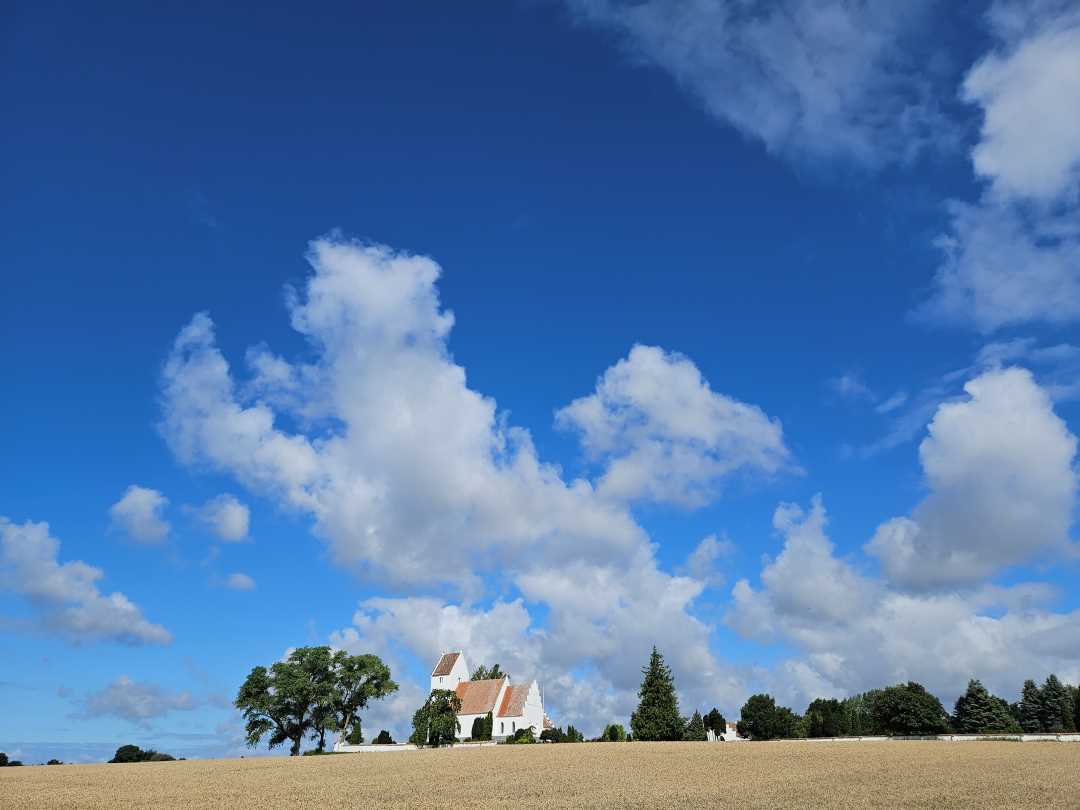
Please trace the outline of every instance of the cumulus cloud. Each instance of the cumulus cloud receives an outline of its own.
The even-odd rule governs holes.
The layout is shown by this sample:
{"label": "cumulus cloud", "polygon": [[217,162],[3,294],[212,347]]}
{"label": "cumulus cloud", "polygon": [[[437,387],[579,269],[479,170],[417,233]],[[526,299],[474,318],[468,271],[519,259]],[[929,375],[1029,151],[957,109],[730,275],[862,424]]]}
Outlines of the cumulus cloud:
{"label": "cumulus cloud", "polygon": [[[586,672],[589,692],[631,699],[652,644],[661,637],[687,695],[734,694],[736,678],[708,652],[710,628],[693,616],[693,604],[705,584],[689,576],[671,576],[658,568],[649,539],[630,513],[627,487],[615,498],[609,467],[599,483],[564,479],[557,468],[540,460],[527,431],[511,425],[492,400],[467,387],[465,370],[452,361],[447,343],[454,316],[440,308],[436,284],[441,269],[430,259],[338,239],[320,239],[311,246],[312,277],[289,300],[292,325],[316,348],[312,362],[294,365],[259,348],[251,382],[239,381],[215,343],[211,319],[200,313],[180,332],[163,370],[161,431],[180,461],[224,470],[255,492],[270,494],[286,507],[308,514],[337,564],[379,577],[383,586],[450,588],[462,601],[419,597],[363,603],[353,626],[335,637],[340,645],[366,645],[397,657],[403,648],[426,663],[445,646],[464,646],[476,656],[491,656],[520,676],[541,675],[558,704],[585,706],[580,679],[566,680],[566,672]],[[775,470],[788,460],[779,425],[756,408],[712,391],[688,359],[640,346],[604,376],[594,397],[602,419],[575,425],[616,464],[647,445],[670,446],[661,476],[638,494],[643,497],[705,497],[719,478],[738,470]],[[475,607],[488,585],[500,593],[517,591],[523,599]],[[416,695],[405,689],[387,705],[411,714]],[[545,616],[542,631],[533,624],[529,605]],[[689,469],[679,469],[678,456],[685,456]],[[506,650],[529,651],[513,659]]]}
{"label": "cumulus cloud", "polygon": [[918,451],[930,493],[909,517],[895,518],[881,525],[865,549],[880,560],[887,578],[903,586],[922,588],[978,581],[1041,553],[1065,550],[1078,487],[1073,467],[1077,441],[1054,410],[1049,396],[1025,369],[1001,368],[985,372],[966,384],[967,400],[944,403],[939,408]]}
{"label": "cumulus cloud", "polygon": [[769,418],[761,409],[713,391],[691,360],[655,347],[636,345],[629,355],[601,375],[595,393],[578,399],[556,413],[556,423],[562,427],[578,431],[587,454],[606,466],[596,488],[601,496],[621,500],[645,499],[699,507],[713,498],[720,482],[736,473],[769,475],[792,466],[779,421]]}
{"label": "cumulus cloud", "polygon": [[1080,12],[1074,3],[1041,0],[1037,2],[996,2],[988,16],[996,46],[973,66],[963,82],[962,97],[982,111],[982,134],[971,155],[975,172],[988,183],[985,193],[976,204],[953,201],[948,204],[949,230],[935,242],[944,254],[931,297],[916,313],[922,317],[970,325],[983,332],[1025,322],[1067,323],[1080,318],[1080,197]]}
{"label": "cumulus cloud", "polygon": [[760,588],[743,579],[736,583],[727,622],[745,637],[766,642],[783,642],[797,653],[763,676],[777,694],[799,706],[818,696],[841,696],[908,679],[918,680],[948,702],[959,695],[969,677],[978,677],[999,694],[1016,694],[1025,677],[1042,677],[1052,671],[1074,681],[1080,673],[1076,642],[1080,635],[1080,611],[1056,614],[1044,606],[1056,594],[1045,585],[1027,584],[1004,588],[983,585],[967,590],[928,594],[902,592],[858,571],[854,563],[838,558],[825,532],[825,509],[817,498],[808,513],[786,504],[778,509],[775,524],[785,540],[781,553],[762,570]]}
{"label": "cumulus cloud", "polygon": [[935,102],[934,60],[924,51],[927,40],[916,37],[932,2],[898,4],[882,0],[788,0],[767,3],[762,0],[566,0],[579,21],[617,34],[632,57],[667,71],[716,118],[763,142],[770,151],[796,157],[849,159],[870,166],[912,157],[930,142],[942,139],[943,128]]}
{"label": "cumulus cloud", "polygon": [[223,542],[242,542],[248,539],[250,516],[249,508],[231,494],[222,494],[208,501],[194,512],[201,522],[205,525]]}
{"label": "cumulus cloud", "polygon": [[163,717],[174,711],[187,711],[197,708],[199,702],[187,691],[172,691],[150,682],[137,682],[123,675],[100,690],[89,694],[83,699],[81,716],[87,718],[116,717],[130,722],[141,727],[147,728],[151,720]]}
{"label": "cumulus cloud", "polygon": [[122,531],[135,541],[147,544],[157,544],[163,542],[170,532],[170,524],[163,519],[164,510],[169,502],[160,491],[132,484],[128,487],[119,501],[110,507],[109,512],[113,527]]}
{"label": "cumulus cloud", "polygon": [[254,579],[250,576],[241,572],[233,572],[225,580],[225,586],[233,590],[244,591],[253,591],[256,586]]}
{"label": "cumulus cloud", "polygon": [[48,524],[27,522],[18,525],[0,516],[0,589],[22,596],[36,609],[38,626],[76,642],[101,640],[116,641],[133,645],[170,643],[172,636],[163,626],[146,621],[139,608],[122,593],[102,594],[97,583],[105,576],[102,570],[77,560],[59,563],[60,542],[49,535]]}
{"label": "cumulus cloud", "polygon": [[[620,717],[624,723],[635,705],[641,672],[652,645],[659,640],[666,659],[678,674],[677,684],[685,707],[721,705],[735,709],[747,692],[740,673],[718,662],[708,650],[709,626],[688,614],[688,608],[704,586],[699,582],[658,572],[650,561],[625,571],[582,563],[559,569],[537,569],[517,579],[526,601],[543,603],[548,613],[543,627],[536,626],[524,600],[497,601],[488,608],[454,604],[427,597],[377,598],[362,602],[351,626],[332,635],[333,644],[358,651],[375,650],[400,663],[402,650],[429,667],[443,650],[464,649],[471,665],[497,662],[519,682],[536,677],[543,686],[549,714],[560,724],[570,723],[599,732],[604,724]],[[379,724],[394,721],[388,709],[412,711],[428,685],[403,682],[409,696],[401,706],[375,708]]]}
{"label": "cumulus cloud", "polygon": [[1074,3],[1048,2],[998,2],[989,15],[1000,46],[980,60],[965,77],[962,90],[964,99],[981,107],[984,113],[981,138],[971,154],[976,172],[990,181],[993,192],[1004,197],[1021,197],[1047,201],[1076,195],[1080,173],[1080,9]]}
{"label": "cumulus cloud", "polygon": [[597,498],[588,481],[564,482],[555,468],[539,461],[527,431],[510,426],[497,414],[494,402],[467,387],[464,370],[451,361],[445,344],[454,316],[440,309],[435,283],[441,269],[428,258],[395,253],[387,247],[324,239],[312,244],[310,259],[315,273],[291,303],[292,324],[319,349],[319,361],[306,367],[302,422],[311,426],[309,433],[285,431],[268,396],[246,398],[214,341],[212,321],[204,313],[196,316],[177,338],[163,374],[164,435],[181,461],[206,463],[229,472],[256,491],[274,494],[287,506],[309,513],[338,563],[360,570],[373,568],[394,582],[452,582],[467,589],[476,587],[471,565],[479,559],[490,567],[517,561],[523,548],[542,543],[549,558],[585,555],[603,559],[637,547],[645,536],[624,509]]}

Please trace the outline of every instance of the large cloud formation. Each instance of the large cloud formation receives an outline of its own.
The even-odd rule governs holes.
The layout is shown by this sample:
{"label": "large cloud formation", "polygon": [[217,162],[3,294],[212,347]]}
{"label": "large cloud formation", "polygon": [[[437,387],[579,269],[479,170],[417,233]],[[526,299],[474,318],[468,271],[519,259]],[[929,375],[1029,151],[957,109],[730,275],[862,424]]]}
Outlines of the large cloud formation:
{"label": "large cloud formation", "polygon": [[165,628],[146,619],[139,608],[122,593],[102,594],[97,583],[105,576],[102,570],[78,560],[59,563],[60,542],[49,534],[48,524],[28,522],[16,524],[0,516],[0,590],[12,592],[25,598],[36,611],[34,625],[47,632],[54,633],[75,642],[114,641],[133,645],[170,643],[172,636]]}
{"label": "large cloud formation", "polygon": [[[449,589],[464,601],[459,607],[417,597],[366,602],[356,620],[353,642],[378,647],[378,629],[392,624],[402,632],[419,617],[428,641],[416,640],[414,655],[436,654],[435,638],[450,646],[472,644],[459,617],[481,622],[491,610],[471,606],[486,591],[485,576],[499,592],[509,586],[546,611],[543,631],[534,628],[522,603],[517,603],[516,642],[536,638],[544,654],[534,660],[509,662],[523,674],[547,675],[555,692],[561,676],[567,705],[580,684],[565,677],[572,670],[589,670],[596,690],[628,696],[636,689],[641,661],[660,637],[689,694],[726,681],[724,673],[709,651],[709,628],[691,613],[704,582],[660,571],[647,536],[628,509],[639,498],[697,504],[732,474],[777,472],[791,461],[779,424],[757,408],[712,391],[688,359],[643,346],[602,376],[596,392],[563,410],[564,418],[610,461],[598,484],[584,479],[565,481],[556,467],[541,461],[526,430],[510,425],[493,400],[467,387],[465,370],[453,362],[446,345],[454,317],[440,307],[436,283],[441,269],[429,258],[334,238],[314,241],[309,257],[314,273],[289,303],[292,326],[309,340],[317,359],[294,364],[264,348],[249,351],[250,380],[238,381],[215,343],[210,316],[200,313],[180,332],[164,367],[162,433],[182,462],[210,465],[310,516],[336,562],[394,587]],[[658,462],[654,470],[625,475],[644,455]],[[695,415],[692,425],[675,417],[680,406]]]}
{"label": "large cloud formation", "polygon": [[940,405],[918,450],[930,492],[909,518],[894,518],[880,527],[866,549],[880,560],[888,578],[904,586],[925,587],[971,583],[986,579],[1005,567],[1027,561],[1040,552],[1060,552],[1069,546],[1068,534],[1076,501],[1077,483],[1074,467],[1077,441],[1054,410],[1049,396],[1025,369],[1007,368],[987,371],[964,386],[970,399]]}

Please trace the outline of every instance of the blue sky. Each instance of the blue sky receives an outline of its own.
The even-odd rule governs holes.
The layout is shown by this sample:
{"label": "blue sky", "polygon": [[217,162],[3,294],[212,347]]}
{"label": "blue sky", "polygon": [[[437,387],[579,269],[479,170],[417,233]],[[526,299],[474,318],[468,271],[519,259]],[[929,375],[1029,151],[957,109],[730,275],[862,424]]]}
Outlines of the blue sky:
{"label": "blue sky", "polygon": [[630,713],[637,669],[655,641],[673,663],[685,706],[735,713],[748,693],[767,688],[801,711],[808,700],[916,677],[950,702],[973,675],[1012,698],[1025,677],[1079,679],[1075,467],[1080,300],[1079,8],[1075,2],[863,4],[824,0],[761,3],[568,1],[470,4],[450,15],[441,3],[285,7],[17,4],[2,37],[5,289],[0,358],[0,651],[11,663],[0,696],[0,745],[29,759],[100,759],[130,740],[193,756],[238,753],[237,718],[228,705],[248,669],[303,643],[333,643],[386,656],[404,688],[365,721],[403,733],[435,654],[451,647],[544,682],[551,715],[591,730]]}

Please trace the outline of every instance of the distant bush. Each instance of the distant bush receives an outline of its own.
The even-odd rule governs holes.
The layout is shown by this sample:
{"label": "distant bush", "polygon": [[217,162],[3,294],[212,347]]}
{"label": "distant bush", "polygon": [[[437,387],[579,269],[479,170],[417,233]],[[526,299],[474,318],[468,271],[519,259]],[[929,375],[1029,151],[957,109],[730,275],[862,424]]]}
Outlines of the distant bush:
{"label": "distant bush", "polygon": [[128,744],[118,748],[113,758],[108,762],[113,763],[118,763],[175,761],[175,757],[166,753],[158,752],[152,749],[144,750],[135,745]]}
{"label": "distant bush", "polygon": [[373,744],[382,745],[391,745],[395,743],[391,735],[387,730],[383,729],[379,733],[375,739]]}
{"label": "distant bush", "polygon": [[532,744],[538,742],[531,727],[517,730],[514,734],[506,739],[506,744]]}
{"label": "distant bush", "polygon": [[63,762],[57,759],[51,759],[45,764],[48,765],[60,765],[64,764]]}

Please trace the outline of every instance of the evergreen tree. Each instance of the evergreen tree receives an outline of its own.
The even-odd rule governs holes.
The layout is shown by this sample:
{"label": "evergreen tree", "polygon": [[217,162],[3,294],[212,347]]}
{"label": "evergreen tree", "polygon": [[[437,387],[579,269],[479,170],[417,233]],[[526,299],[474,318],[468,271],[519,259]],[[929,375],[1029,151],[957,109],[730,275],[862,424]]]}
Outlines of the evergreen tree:
{"label": "evergreen tree", "polygon": [[484,739],[484,730],[486,725],[485,718],[477,716],[474,720],[472,724],[470,736],[472,740],[480,740]]}
{"label": "evergreen tree", "polygon": [[360,720],[356,719],[353,723],[350,733],[346,736],[346,742],[350,745],[359,745],[363,744],[362,724]]}
{"label": "evergreen tree", "polygon": [[1072,698],[1070,690],[1062,684],[1055,674],[1050,674],[1044,683],[1040,691],[1040,700],[1039,717],[1042,731],[1048,733],[1059,733],[1074,725]]}
{"label": "evergreen tree", "polygon": [[565,736],[564,742],[584,742],[584,735],[572,725],[568,725]]}
{"label": "evergreen tree", "polygon": [[707,741],[707,735],[702,716],[699,711],[695,710],[685,730],[683,739],[686,741]]}
{"label": "evergreen tree", "polygon": [[1042,696],[1040,690],[1033,680],[1029,679],[1024,682],[1020,702],[1018,708],[1019,721],[1024,733],[1039,733],[1042,729],[1041,713],[1042,709]]}
{"label": "evergreen tree", "polygon": [[489,711],[484,719],[484,725],[482,737],[483,740],[488,741],[492,740],[493,728],[493,714]]}
{"label": "evergreen tree", "polygon": [[977,734],[1014,731],[1019,728],[1009,711],[1007,702],[990,694],[977,678],[969,681],[966,693],[956,700],[953,716],[953,728],[956,732],[964,734]]}
{"label": "evergreen tree", "polygon": [[679,712],[672,671],[665,663],[662,655],[654,645],[648,666],[642,670],[644,678],[639,691],[640,702],[637,709],[631,716],[632,733],[635,739],[647,741],[668,740],[681,740],[683,733],[683,722]]}

